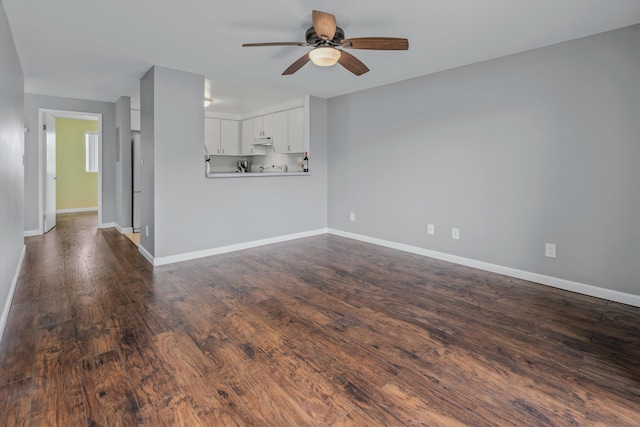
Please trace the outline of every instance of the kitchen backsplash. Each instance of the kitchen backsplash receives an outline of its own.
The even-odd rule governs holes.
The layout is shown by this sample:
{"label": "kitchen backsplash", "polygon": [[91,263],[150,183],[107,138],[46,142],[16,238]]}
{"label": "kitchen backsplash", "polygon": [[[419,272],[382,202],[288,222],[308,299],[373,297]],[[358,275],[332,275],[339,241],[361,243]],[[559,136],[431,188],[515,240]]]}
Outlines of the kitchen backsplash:
{"label": "kitchen backsplash", "polygon": [[252,158],[247,158],[251,161],[250,168],[250,172],[259,172],[261,166],[267,171],[275,168],[277,169],[286,164],[288,172],[301,172],[302,168],[298,165],[298,161],[301,161],[303,157],[300,153],[294,154],[286,154],[272,153],[262,156],[255,156]]}
{"label": "kitchen backsplash", "polygon": [[210,162],[211,172],[216,173],[232,173],[237,171],[237,160],[249,160],[249,172],[260,172],[261,167],[266,171],[279,172],[283,169],[282,166],[287,165],[287,172],[302,172],[302,168],[300,164],[304,155],[300,153],[290,154],[271,153],[266,155],[256,156],[210,156]]}

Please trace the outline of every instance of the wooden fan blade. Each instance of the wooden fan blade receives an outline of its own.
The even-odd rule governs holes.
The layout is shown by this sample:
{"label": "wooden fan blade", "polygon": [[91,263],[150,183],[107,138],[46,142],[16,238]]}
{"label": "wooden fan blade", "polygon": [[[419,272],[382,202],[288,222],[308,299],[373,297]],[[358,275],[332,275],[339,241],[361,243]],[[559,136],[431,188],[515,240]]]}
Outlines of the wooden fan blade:
{"label": "wooden fan blade", "polygon": [[345,51],[341,51],[341,55],[338,61],[342,66],[357,76],[364,74],[369,71],[368,67],[354,56]]}
{"label": "wooden fan blade", "polygon": [[301,57],[288,67],[282,74],[283,75],[290,75],[296,72],[297,71],[308,62],[310,61],[310,57],[309,57],[308,53]]}
{"label": "wooden fan blade", "polygon": [[309,46],[309,44],[305,42],[267,42],[265,43],[251,43],[243,44],[242,47],[252,47],[273,46]]}
{"label": "wooden fan blade", "polygon": [[336,23],[335,16],[331,14],[314,10],[312,13],[313,26],[318,37],[325,40],[333,40],[336,30]]}
{"label": "wooden fan blade", "polygon": [[358,38],[346,39],[341,41],[341,47],[347,48],[377,50],[408,50],[409,44],[408,39],[404,38],[376,37],[368,37],[364,38]]}

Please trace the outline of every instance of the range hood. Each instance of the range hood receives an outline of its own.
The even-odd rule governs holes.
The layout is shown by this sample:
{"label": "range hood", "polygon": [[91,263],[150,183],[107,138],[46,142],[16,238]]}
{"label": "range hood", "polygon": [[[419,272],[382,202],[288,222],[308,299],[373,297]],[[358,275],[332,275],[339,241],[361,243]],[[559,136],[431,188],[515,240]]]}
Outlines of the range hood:
{"label": "range hood", "polygon": [[254,141],[252,145],[268,146],[272,146],[273,144],[272,137],[262,137],[258,138],[254,138]]}

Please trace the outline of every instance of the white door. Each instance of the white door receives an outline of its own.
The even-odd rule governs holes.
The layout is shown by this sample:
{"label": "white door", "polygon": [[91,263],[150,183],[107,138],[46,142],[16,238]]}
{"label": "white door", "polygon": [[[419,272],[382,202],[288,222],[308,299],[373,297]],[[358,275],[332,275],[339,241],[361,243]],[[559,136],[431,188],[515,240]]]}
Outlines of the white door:
{"label": "white door", "polygon": [[140,232],[140,199],[141,191],[140,193],[141,170],[141,138],[139,133],[135,133],[133,137],[133,179],[133,228],[134,232]]}
{"label": "white door", "polygon": [[45,127],[43,128],[46,151],[46,167],[44,191],[44,214],[43,229],[45,234],[56,226],[56,184],[57,180],[56,171],[56,126],[55,117],[49,113],[45,113],[43,122]]}

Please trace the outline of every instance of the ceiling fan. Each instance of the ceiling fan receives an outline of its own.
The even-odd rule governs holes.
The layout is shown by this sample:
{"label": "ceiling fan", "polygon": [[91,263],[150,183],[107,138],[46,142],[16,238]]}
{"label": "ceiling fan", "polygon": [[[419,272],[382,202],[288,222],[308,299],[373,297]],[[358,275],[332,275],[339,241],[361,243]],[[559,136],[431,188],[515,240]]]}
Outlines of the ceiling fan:
{"label": "ceiling fan", "polygon": [[357,76],[361,75],[369,71],[366,65],[343,49],[392,50],[408,50],[408,39],[404,38],[378,37],[372,37],[345,39],[344,30],[336,25],[335,15],[313,10],[312,15],[313,26],[306,31],[305,42],[275,42],[242,44],[243,47],[282,46],[311,46],[313,49],[291,64],[281,75],[292,75],[309,61],[319,66],[331,66],[338,63]]}

